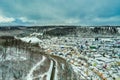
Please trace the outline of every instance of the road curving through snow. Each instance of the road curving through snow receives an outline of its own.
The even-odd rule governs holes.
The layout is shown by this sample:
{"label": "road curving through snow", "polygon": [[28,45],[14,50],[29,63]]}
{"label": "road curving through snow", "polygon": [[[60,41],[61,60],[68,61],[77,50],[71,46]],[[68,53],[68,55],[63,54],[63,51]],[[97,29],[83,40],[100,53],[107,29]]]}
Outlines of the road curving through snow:
{"label": "road curving through snow", "polygon": [[27,75],[26,80],[32,80],[33,78],[33,73],[35,69],[36,71],[36,68],[42,64],[45,60],[46,59],[45,56],[43,56],[41,61],[40,61],[34,66],[33,66]]}

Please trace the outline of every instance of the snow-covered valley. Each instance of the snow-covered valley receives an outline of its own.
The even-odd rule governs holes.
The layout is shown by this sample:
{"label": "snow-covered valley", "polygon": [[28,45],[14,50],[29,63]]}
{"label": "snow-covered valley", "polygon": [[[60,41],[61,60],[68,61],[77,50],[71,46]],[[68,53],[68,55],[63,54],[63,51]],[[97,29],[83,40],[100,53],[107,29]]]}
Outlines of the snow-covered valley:
{"label": "snow-covered valley", "polygon": [[42,33],[47,30],[41,30],[40,32],[33,28],[33,30],[27,31],[28,33],[24,35],[23,33],[19,35],[15,35],[15,37],[10,36],[4,37],[6,36],[0,37],[0,80],[119,80],[120,78],[120,49],[119,51],[120,45],[120,39],[119,34],[113,35],[108,34],[104,34],[104,36],[100,34],[95,34],[88,32],[89,34],[84,33],[79,33],[79,31],[74,32],[67,35],[51,36],[47,34],[49,33]]}

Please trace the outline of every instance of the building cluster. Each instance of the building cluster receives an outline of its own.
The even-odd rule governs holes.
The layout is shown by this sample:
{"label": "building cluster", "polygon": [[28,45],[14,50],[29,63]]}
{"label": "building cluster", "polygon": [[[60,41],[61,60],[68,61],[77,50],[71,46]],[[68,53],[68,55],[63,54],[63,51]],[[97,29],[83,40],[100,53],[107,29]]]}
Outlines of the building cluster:
{"label": "building cluster", "polygon": [[43,39],[41,43],[40,42],[40,46],[44,48],[47,54],[58,56],[64,58],[73,68],[77,75],[78,79],[82,79],[89,80],[89,79],[96,80],[115,80],[120,79],[120,45],[120,39],[114,38],[88,38],[70,37],[53,37],[55,38],[47,39]]}

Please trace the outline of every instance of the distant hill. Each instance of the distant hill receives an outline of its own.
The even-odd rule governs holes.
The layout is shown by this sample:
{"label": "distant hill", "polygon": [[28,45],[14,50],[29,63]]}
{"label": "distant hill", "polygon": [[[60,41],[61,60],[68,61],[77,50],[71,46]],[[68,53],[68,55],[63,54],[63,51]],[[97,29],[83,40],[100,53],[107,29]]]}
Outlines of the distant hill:
{"label": "distant hill", "polygon": [[75,34],[79,32],[80,33],[89,33],[104,34],[102,33],[107,34],[105,33],[110,34],[115,34],[119,33],[118,27],[119,29],[120,27],[120,26],[79,26],[65,25],[66,26],[62,25],[56,25],[58,26],[54,25],[50,26],[52,25],[48,26],[1,26],[0,29],[1,31],[14,30],[25,30],[25,31],[29,30],[31,32],[38,31],[38,32],[42,31],[44,34],[45,35],[51,35],[58,36],[62,35],[60,36],[70,34]]}

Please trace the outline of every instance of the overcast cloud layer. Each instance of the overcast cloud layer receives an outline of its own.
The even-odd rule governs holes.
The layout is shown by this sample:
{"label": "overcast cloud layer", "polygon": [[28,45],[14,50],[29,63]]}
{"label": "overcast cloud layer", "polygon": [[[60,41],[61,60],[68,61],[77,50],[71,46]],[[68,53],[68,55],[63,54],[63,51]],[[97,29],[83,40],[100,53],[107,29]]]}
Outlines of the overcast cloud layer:
{"label": "overcast cloud layer", "polygon": [[52,24],[58,24],[81,25],[120,25],[120,0],[0,0],[0,25],[35,25]]}

